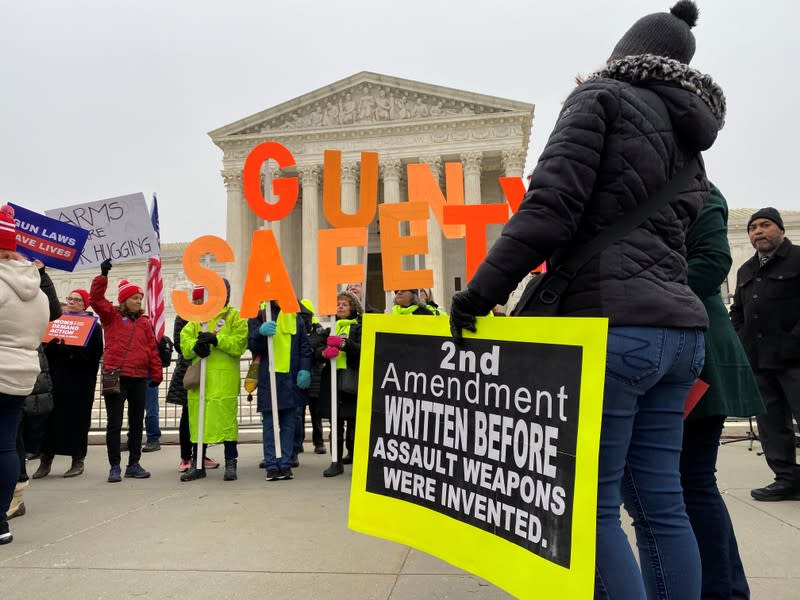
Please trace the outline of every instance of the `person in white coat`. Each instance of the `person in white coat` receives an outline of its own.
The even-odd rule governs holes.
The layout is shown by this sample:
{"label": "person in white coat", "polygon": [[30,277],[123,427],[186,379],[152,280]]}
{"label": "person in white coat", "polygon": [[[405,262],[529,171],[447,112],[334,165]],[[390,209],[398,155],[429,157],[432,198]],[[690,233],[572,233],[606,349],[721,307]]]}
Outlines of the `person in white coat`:
{"label": "person in white coat", "polygon": [[40,289],[40,276],[36,266],[16,251],[16,234],[13,209],[5,204],[0,209],[0,363],[3,367],[0,371],[0,544],[10,543],[13,539],[8,527],[7,514],[18,478],[20,466],[16,446],[17,430],[25,398],[31,393],[40,370],[40,364],[37,349],[40,344],[48,324],[49,312],[48,299]]}

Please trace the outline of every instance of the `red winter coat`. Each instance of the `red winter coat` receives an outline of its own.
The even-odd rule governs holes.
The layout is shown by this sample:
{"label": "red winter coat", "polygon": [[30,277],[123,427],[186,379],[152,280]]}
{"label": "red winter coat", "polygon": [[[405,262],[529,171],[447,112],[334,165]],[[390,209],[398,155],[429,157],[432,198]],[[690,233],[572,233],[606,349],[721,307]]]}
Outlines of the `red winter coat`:
{"label": "red winter coat", "polygon": [[113,369],[121,367],[121,376],[137,378],[150,378],[153,383],[161,383],[163,376],[162,365],[158,351],[153,328],[149,319],[145,314],[133,319],[130,315],[124,315],[105,298],[108,281],[107,277],[99,275],[92,281],[90,293],[90,305],[97,313],[103,327],[105,346],[103,361],[105,369]]}

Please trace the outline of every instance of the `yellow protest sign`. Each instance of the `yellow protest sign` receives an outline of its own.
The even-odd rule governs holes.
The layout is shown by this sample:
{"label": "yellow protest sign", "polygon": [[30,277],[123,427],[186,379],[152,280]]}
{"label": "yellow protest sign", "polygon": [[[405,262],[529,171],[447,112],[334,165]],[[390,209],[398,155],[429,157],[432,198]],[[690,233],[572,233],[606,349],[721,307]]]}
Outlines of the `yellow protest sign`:
{"label": "yellow protest sign", "polygon": [[589,598],[593,597],[598,457],[608,320],[581,318],[478,318],[478,336],[465,331],[464,345],[456,346],[451,340],[448,317],[415,317],[365,314],[363,320],[356,440],[349,519],[351,529],[412,546],[484,578],[520,598]]}

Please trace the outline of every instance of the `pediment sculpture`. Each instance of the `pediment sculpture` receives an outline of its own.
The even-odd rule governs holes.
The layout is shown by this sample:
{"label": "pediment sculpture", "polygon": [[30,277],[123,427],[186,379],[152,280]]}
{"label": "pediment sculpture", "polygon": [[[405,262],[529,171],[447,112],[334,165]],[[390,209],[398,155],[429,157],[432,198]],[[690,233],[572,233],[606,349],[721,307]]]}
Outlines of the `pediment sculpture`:
{"label": "pediment sculpture", "polygon": [[365,125],[396,121],[434,118],[461,115],[472,115],[499,112],[503,110],[499,108],[380,85],[370,84],[360,84],[311,103],[304,107],[269,119],[260,126],[260,131],[295,129],[313,129],[323,127],[335,127],[351,125]]}

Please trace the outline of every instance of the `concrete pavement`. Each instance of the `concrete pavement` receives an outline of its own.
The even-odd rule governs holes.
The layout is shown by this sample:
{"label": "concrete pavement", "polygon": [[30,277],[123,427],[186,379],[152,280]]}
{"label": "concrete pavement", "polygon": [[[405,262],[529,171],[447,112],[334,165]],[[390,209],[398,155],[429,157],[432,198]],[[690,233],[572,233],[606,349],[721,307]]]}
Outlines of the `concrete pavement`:
{"label": "concrete pavement", "polygon": [[[177,446],[164,445],[161,451],[142,455],[142,464],[154,474],[150,479],[108,484],[105,448],[91,446],[84,476],[66,480],[59,475],[69,467],[69,458],[57,456],[51,476],[31,483],[24,495],[29,514],[10,522],[15,542],[0,548],[0,576],[3,600],[56,598],[62,600],[150,597],[207,600],[266,598],[323,598],[327,600],[496,599],[510,597],[489,583],[406,546],[358,534],[346,529],[350,478],[348,466],[344,476],[328,479],[320,477],[330,457],[304,453],[294,481],[266,483],[263,470],[256,468],[261,456],[261,444],[240,444],[239,481],[222,482],[222,469],[208,472],[206,480],[179,483]],[[754,600],[788,600],[800,597],[800,502],[758,503],[749,498],[749,489],[769,483],[771,476],[763,459],[742,442],[721,447],[718,477],[734,522]],[[222,446],[210,449],[209,454],[222,462]]]}

